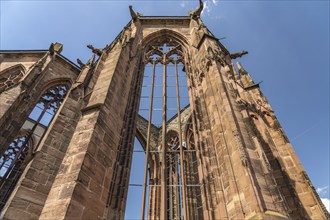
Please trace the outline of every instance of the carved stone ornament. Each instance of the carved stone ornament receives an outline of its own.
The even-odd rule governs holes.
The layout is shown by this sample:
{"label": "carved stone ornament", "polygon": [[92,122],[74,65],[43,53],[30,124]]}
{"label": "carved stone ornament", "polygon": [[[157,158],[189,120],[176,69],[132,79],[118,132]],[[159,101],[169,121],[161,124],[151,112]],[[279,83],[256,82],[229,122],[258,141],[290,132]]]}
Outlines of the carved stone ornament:
{"label": "carved stone ornament", "polygon": [[86,65],[85,65],[78,57],[77,62],[82,70]]}
{"label": "carved stone ornament", "polygon": [[238,131],[236,129],[233,133],[236,144],[236,146],[238,147],[240,154],[240,158],[242,163],[246,168],[248,165],[248,161],[247,156],[244,150],[242,142]]}
{"label": "carved stone ornament", "polygon": [[130,14],[131,16],[133,21],[135,21],[140,17],[144,15],[142,14],[137,12],[136,14],[135,11],[134,11],[132,6],[131,5],[129,6]]}
{"label": "carved stone ornament", "polygon": [[217,47],[217,49],[213,49],[210,47],[209,46],[207,50],[208,56],[208,58],[212,60],[220,62],[221,66],[225,66],[226,64],[229,65],[226,61],[225,56]]}
{"label": "carved stone ornament", "polygon": [[247,52],[249,51],[244,51],[244,50],[241,52],[230,54],[230,58],[233,59],[239,58],[249,53]]}
{"label": "carved stone ornament", "polygon": [[122,47],[123,47],[127,46],[125,45],[130,42],[132,32],[132,28],[128,26],[129,27],[125,27],[123,32],[122,33],[120,42],[121,42]]}
{"label": "carved stone ornament", "polygon": [[209,71],[210,66],[212,66],[212,63],[211,59],[207,58],[202,58],[201,61],[201,70],[207,72]]}
{"label": "carved stone ornament", "polygon": [[96,48],[91,45],[87,45],[88,48],[92,50],[93,53],[99,56],[101,56],[102,52],[101,50]]}
{"label": "carved stone ornament", "polygon": [[265,114],[269,116],[273,113],[273,110],[272,110],[267,102],[261,98],[258,98],[256,102],[256,108],[260,115],[261,114],[263,116]]}
{"label": "carved stone ornament", "polygon": [[57,53],[61,53],[63,49],[63,45],[61,43],[55,42],[57,43],[52,43],[49,48],[49,51],[52,56],[55,52]]}
{"label": "carved stone ornament", "polygon": [[190,16],[194,19],[195,19],[199,18],[203,10],[204,6],[203,1],[201,0],[199,0],[199,8],[195,11],[191,10],[193,11],[189,11],[188,15],[189,13],[189,17]]}
{"label": "carved stone ornament", "polygon": [[78,57],[77,62],[82,70],[84,68],[86,67],[90,67],[88,68],[92,67],[93,63],[94,65],[95,57],[95,53],[87,62],[85,65]]}

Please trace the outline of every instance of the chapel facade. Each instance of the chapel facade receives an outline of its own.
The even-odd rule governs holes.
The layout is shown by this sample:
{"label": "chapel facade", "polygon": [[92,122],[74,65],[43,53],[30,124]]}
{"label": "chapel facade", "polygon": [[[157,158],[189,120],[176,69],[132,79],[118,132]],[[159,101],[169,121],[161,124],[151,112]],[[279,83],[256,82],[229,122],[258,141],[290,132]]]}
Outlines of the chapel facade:
{"label": "chapel facade", "polygon": [[[0,51],[0,201],[1,219],[124,219],[130,177],[134,138],[139,139],[146,157],[144,177],[142,198],[136,198],[141,208],[140,219],[328,219],[329,215],[318,195],[261,89],[239,62],[234,65],[234,61],[248,52],[231,53],[208,29],[200,18],[204,6],[200,0],[200,7],[186,16],[143,16],[130,8],[132,19],[123,29],[112,43],[101,49],[88,45],[93,54],[87,64],[78,60],[78,66],[60,54],[63,46],[59,43],[52,44],[48,50],[12,51]],[[183,86],[187,91],[187,103],[183,102]],[[141,113],[144,99],[146,114]]]}

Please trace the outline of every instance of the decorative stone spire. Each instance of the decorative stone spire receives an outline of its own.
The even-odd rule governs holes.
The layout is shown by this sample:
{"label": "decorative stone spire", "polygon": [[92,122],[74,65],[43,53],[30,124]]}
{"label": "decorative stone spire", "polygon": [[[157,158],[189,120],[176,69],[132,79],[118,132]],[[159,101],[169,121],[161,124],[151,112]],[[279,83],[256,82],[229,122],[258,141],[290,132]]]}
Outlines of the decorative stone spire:
{"label": "decorative stone spire", "polygon": [[94,63],[95,59],[95,54],[93,54],[93,56],[89,59],[87,63],[85,65],[78,57],[77,62],[79,65],[81,69],[87,66],[88,67],[90,68]]}
{"label": "decorative stone spire", "polygon": [[237,62],[237,65],[240,75],[244,75],[249,73],[245,70],[240,62]]}
{"label": "decorative stone spire", "polygon": [[136,21],[138,17],[139,18],[140,16],[144,16],[138,12],[136,13],[135,13],[131,5],[130,4],[129,8],[131,16],[133,21]]}
{"label": "decorative stone spire", "polygon": [[133,9],[131,5],[130,4],[129,8],[131,16],[134,22],[137,18],[137,16]]}
{"label": "decorative stone spire", "polygon": [[252,78],[249,74],[243,67],[241,63],[237,62],[237,65],[240,76],[242,83],[245,86],[243,87],[248,87],[253,85],[255,84]]}
{"label": "decorative stone spire", "polygon": [[199,4],[200,4],[198,9],[196,11],[192,10],[189,11],[188,14],[190,16],[194,19],[195,19],[199,18],[203,10],[204,6],[203,1],[201,0],[199,0]]}

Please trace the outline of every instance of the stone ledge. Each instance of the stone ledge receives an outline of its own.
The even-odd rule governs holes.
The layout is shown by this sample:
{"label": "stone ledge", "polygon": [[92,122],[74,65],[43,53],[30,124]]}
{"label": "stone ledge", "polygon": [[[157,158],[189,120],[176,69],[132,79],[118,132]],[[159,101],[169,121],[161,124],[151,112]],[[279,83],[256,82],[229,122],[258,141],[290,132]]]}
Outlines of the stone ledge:
{"label": "stone ledge", "polygon": [[100,110],[103,105],[103,103],[98,103],[88,106],[84,107],[86,108],[81,109],[81,111],[83,114],[89,111],[96,110]]}
{"label": "stone ledge", "polygon": [[287,220],[290,218],[282,214],[274,211],[270,211],[268,210],[263,213],[260,213],[252,214],[252,217],[251,215],[246,217],[245,219],[252,220],[265,220],[263,219],[272,220]]}

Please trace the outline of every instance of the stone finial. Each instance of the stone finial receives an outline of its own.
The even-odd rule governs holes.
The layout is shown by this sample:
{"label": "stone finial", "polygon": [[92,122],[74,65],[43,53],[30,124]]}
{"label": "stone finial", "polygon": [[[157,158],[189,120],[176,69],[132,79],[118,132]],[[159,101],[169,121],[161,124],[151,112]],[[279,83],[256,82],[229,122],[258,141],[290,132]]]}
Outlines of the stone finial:
{"label": "stone finial", "polygon": [[249,53],[248,52],[248,51],[243,50],[243,51],[231,54],[230,53],[230,58],[233,59],[239,58]]}
{"label": "stone finial", "polygon": [[81,69],[85,67],[86,66],[78,57],[77,62],[79,65]]}
{"label": "stone finial", "polygon": [[89,59],[87,63],[85,65],[78,57],[77,62],[79,65],[81,69],[82,69],[87,66],[87,67],[91,67],[94,63],[95,58],[95,54],[93,54],[93,56]]}
{"label": "stone finial", "polygon": [[237,66],[240,74],[247,74],[247,71],[245,70],[240,62],[237,62]]}
{"label": "stone finial", "polygon": [[200,17],[201,13],[202,13],[204,6],[203,1],[201,0],[199,0],[199,8],[195,11],[193,13],[193,17],[196,18]]}
{"label": "stone finial", "polygon": [[93,53],[99,56],[101,56],[102,52],[100,49],[95,48],[91,45],[87,45],[88,48],[92,50]]}
{"label": "stone finial", "polygon": [[94,63],[95,57],[95,53],[89,60],[86,64],[88,66],[92,66]]}
{"label": "stone finial", "polygon": [[131,16],[133,21],[137,21],[135,20],[139,17],[138,16],[134,11],[131,5],[130,4],[129,8]]}
{"label": "stone finial", "polygon": [[63,49],[63,45],[61,43],[55,42],[57,43],[52,43],[49,48],[50,55],[51,54],[55,53],[53,52],[60,53],[61,53]]}

